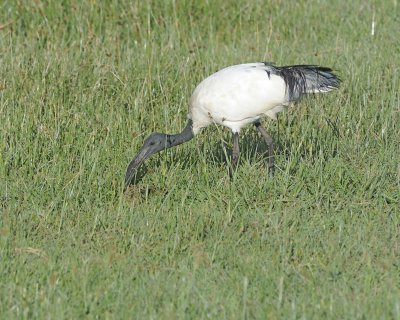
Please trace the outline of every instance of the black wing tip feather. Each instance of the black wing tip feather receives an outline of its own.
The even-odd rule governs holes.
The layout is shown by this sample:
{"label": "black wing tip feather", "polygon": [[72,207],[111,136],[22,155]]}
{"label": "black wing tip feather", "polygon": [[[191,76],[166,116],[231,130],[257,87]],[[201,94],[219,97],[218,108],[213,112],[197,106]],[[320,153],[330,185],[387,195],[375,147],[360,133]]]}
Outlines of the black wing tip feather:
{"label": "black wing tip feather", "polygon": [[265,62],[261,62],[266,66],[271,67],[276,70],[278,71],[289,70],[287,71],[294,70],[301,71],[303,68],[303,70],[307,70],[319,72],[326,72],[328,73],[340,81],[341,81],[340,77],[335,74],[336,70],[333,69],[329,67],[326,67],[314,64],[300,64],[296,65],[276,66],[273,62],[263,61]]}
{"label": "black wing tip feather", "polygon": [[328,73],[331,77],[336,79],[340,82],[341,81],[340,77],[336,74],[337,70],[335,70],[329,67],[326,67],[318,65],[309,65],[303,64],[305,65],[293,65],[277,67],[278,68],[282,69],[297,70],[301,72],[302,70],[313,71],[317,73],[321,72]]}
{"label": "black wing tip feather", "polygon": [[339,88],[341,80],[335,73],[333,69],[317,65],[307,64],[280,66],[276,66],[269,62],[263,62],[265,66],[270,68],[272,72],[282,77],[285,81],[289,100],[296,100],[301,96],[313,90],[316,92],[328,89],[335,89]]}

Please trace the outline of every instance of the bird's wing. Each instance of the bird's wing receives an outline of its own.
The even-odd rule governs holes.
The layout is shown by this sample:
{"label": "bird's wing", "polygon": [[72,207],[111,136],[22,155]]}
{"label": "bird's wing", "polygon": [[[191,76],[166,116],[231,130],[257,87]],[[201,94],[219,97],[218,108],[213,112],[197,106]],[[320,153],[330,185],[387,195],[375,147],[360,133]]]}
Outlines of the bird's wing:
{"label": "bird's wing", "polygon": [[195,89],[191,102],[191,109],[193,113],[197,109],[210,115],[214,118],[223,119],[230,121],[239,121],[248,118],[252,118],[264,114],[277,106],[287,103],[285,82],[282,78],[272,72],[269,66],[262,63],[250,63],[233,66],[223,69],[207,78]]}

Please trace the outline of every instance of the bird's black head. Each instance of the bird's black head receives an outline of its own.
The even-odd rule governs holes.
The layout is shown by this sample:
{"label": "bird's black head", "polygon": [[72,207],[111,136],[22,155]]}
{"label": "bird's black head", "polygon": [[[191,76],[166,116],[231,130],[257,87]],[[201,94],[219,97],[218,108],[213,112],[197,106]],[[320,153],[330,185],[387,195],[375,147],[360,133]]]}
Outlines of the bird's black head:
{"label": "bird's black head", "polygon": [[145,140],[142,147],[137,154],[130,163],[127,170],[125,177],[125,189],[129,185],[135,173],[142,163],[153,154],[158,152],[167,148],[167,141],[168,136],[164,134],[160,133],[154,132]]}
{"label": "bird's black head", "polygon": [[194,137],[193,128],[193,123],[191,119],[188,119],[188,123],[181,133],[172,135],[169,135],[155,132],[150,135],[144,142],[143,146],[135,157],[130,163],[127,169],[125,180],[125,190],[135,174],[136,171],[144,161],[148,158],[153,154],[168,148],[173,147],[189,140]]}
{"label": "bird's black head", "polygon": [[148,157],[155,153],[160,151],[166,148],[167,140],[167,135],[161,133],[153,132],[144,142],[143,146],[140,151],[145,150],[148,155],[146,156]]}

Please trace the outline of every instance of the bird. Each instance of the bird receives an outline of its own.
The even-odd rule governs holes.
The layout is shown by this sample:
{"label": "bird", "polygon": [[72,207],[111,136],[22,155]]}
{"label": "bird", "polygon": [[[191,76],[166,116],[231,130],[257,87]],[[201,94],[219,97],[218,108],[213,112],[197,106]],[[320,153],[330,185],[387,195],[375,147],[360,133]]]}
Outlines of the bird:
{"label": "bird", "polygon": [[179,145],[190,140],[204,128],[213,123],[227,127],[232,131],[233,139],[231,166],[229,172],[231,176],[237,166],[239,155],[239,134],[242,128],[250,124],[254,125],[268,146],[268,170],[270,174],[274,175],[274,141],[261,124],[261,119],[267,117],[276,120],[277,114],[291,106],[303,96],[308,94],[328,92],[338,88],[341,81],[331,68],[314,65],[299,65],[277,66],[268,62],[258,62],[233,65],[222,69],[204,79],[194,90],[190,99],[189,108],[186,127],[179,134],[167,134],[155,132],[150,134],[137,154],[129,164],[126,172],[124,189],[126,190],[141,164],[152,155],[163,150]]}

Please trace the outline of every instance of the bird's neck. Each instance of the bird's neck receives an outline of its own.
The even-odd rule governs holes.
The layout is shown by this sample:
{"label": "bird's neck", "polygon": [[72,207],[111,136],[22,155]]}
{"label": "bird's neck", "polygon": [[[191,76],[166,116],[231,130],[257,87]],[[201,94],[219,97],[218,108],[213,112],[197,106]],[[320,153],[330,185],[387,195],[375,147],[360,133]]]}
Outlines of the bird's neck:
{"label": "bird's neck", "polygon": [[189,119],[187,124],[186,126],[181,133],[172,135],[166,134],[166,140],[165,149],[173,147],[183,143],[190,140],[194,137],[194,135],[192,127],[193,123],[191,119]]}

